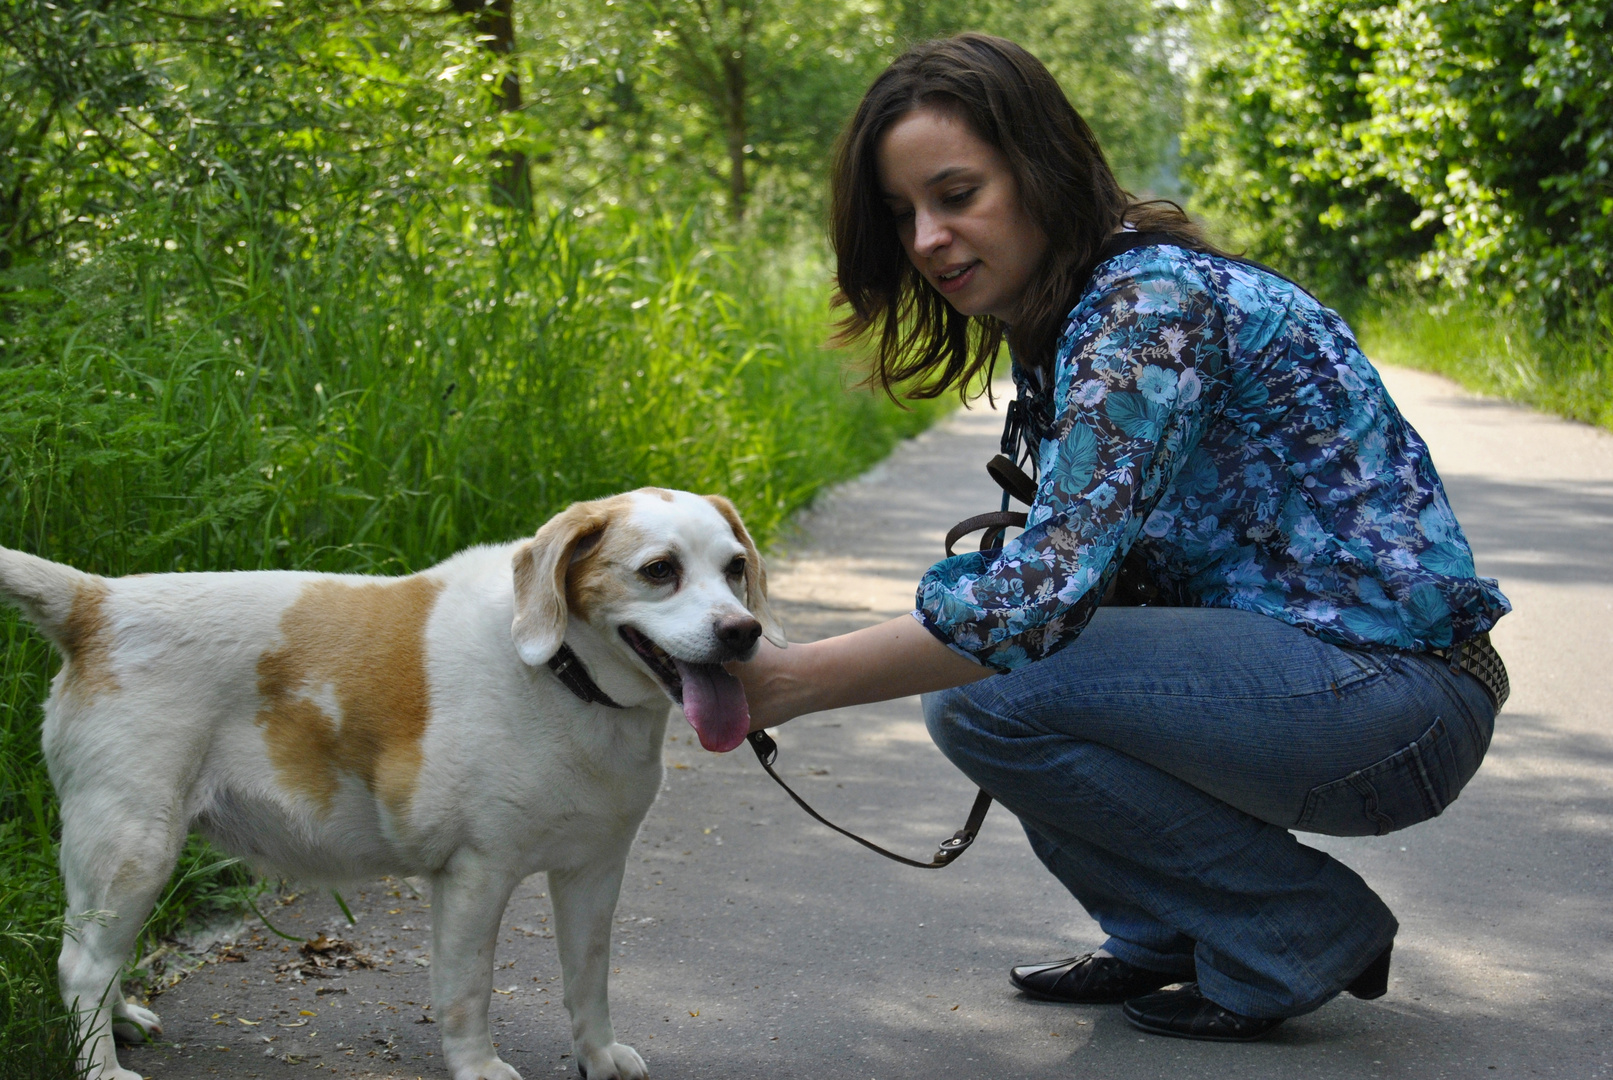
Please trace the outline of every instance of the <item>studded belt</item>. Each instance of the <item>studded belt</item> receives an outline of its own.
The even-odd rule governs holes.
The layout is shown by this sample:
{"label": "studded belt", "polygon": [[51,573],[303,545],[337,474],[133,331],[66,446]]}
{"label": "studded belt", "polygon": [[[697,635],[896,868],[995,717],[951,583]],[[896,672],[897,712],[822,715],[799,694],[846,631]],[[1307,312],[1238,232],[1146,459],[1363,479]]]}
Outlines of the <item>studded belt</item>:
{"label": "studded belt", "polygon": [[1428,650],[1428,654],[1440,658],[1456,670],[1460,670],[1474,676],[1483,686],[1498,714],[1510,694],[1509,676],[1501,657],[1492,644],[1488,632],[1448,648]]}

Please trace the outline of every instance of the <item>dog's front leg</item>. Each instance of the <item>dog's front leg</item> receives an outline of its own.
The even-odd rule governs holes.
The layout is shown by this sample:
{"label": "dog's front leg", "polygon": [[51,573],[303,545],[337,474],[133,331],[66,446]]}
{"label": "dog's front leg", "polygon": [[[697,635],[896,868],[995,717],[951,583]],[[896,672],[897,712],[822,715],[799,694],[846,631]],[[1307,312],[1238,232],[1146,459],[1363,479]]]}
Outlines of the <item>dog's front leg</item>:
{"label": "dog's front leg", "polygon": [[588,1080],[644,1080],[649,1073],[641,1057],[632,1047],[616,1042],[609,1012],[607,985],[610,959],[610,930],[624,871],[626,854],[625,850],[576,869],[548,871],[556,923],[556,936],[564,981],[564,1002],[571,1018],[574,1046],[580,1070]]}
{"label": "dog's front leg", "polygon": [[431,969],[432,997],[438,1009],[444,1055],[455,1080],[521,1080],[517,1071],[499,1058],[491,1042],[488,1017],[495,945],[504,909],[518,878],[473,852],[461,851],[433,879],[433,951]]}

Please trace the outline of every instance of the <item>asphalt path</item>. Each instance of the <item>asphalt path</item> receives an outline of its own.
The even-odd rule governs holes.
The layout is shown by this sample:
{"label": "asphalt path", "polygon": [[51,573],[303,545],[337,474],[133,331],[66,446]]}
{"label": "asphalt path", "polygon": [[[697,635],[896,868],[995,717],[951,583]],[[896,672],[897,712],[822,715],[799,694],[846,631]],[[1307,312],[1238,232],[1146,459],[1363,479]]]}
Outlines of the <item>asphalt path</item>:
{"label": "asphalt path", "polygon": [[[632,854],[617,915],[612,1001],[618,1037],[640,1049],[657,1080],[898,1080],[955,1077],[1598,1077],[1613,1074],[1613,878],[1613,737],[1613,435],[1466,393],[1424,373],[1384,370],[1393,397],[1430,445],[1483,573],[1497,577],[1516,608],[1493,635],[1512,672],[1513,692],[1482,770],[1445,816],[1387,838],[1305,838],[1356,868],[1385,898],[1401,920],[1389,996],[1370,1004],[1344,996],[1253,1045],[1204,1044],[1140,1035],[1111,1007],[1068,1007],[1028,1001],[1006,983],[1010,964],[1086,952],[1103,934],[1035,859],[1011,815],[994,808],[973,851],[943,873],[910,869],[881,860],[809,820],[764,776],[747,750],[710,756],[676,720],[666,745],[667,781]],[[281,931],[304,937],[321,931],[351,944],[374,967],[341,967],[331,952],[322,971],[252,919],[231,949],[154,1001],[166,1024],[160,1044],[124,1050],[125,1064],[159,1080],[217,1077],[445,1077],[428,992],[430,898],[390,878],[347,895],[359,923],[350,927],[327,895],[314,893],[266,914]],[[870,474],[826,496],[770,564],[776,601],[794,640],[810,640],[903,613],[951,522],[997,503],[982,465],[996,449],[998,414],[967,410],[904,446]],[[829,816],[922,858],[962,823],[974,791],[927,740],[916,699],[801,718],[780,730],[780,770]],[[503,924],[492,1014],[501,1053],[527,1077],[574,1075],[543,877],[518,888]]]}

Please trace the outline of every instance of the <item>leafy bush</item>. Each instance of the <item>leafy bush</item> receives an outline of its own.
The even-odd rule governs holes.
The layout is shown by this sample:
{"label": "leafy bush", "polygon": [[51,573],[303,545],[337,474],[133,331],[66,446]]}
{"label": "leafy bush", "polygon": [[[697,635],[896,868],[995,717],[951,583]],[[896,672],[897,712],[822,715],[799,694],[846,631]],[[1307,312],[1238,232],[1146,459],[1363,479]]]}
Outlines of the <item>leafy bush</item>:
{"label": "leafy bush", "polygon": [[1206,206],[1246,223],[1256,250],[1277,256],[1300,276],[1328,282],[1335,297],[1416,278],[1523,304],[1556,327],[1589,322],[1607,301],[1613,223],[1613,85],[1606,58],[1613,52],[1613,5],[1604,0],[1300,0],[1292,4],[1244,0],[1219,7],[1206,24],[1210,46],[1185,136]]}
{"label": "leafy bush", "polygon": [[1298,0],[1290,4],[1236,3],[1217,8],[1208,21],[1198,77],[1189,100],[1184,145],[1197,204],[1254,257],[1285,269],[1333,304],[1343,303],[1366,285],[1380,283],[1390,268],[1421,256],[1434,237],[1408,228],[1419,209],[1411,198],[1387,180],[1360,170],[1361,142],[1350,132],[1371,116],[1371,105],[1360,76],[1372,57],[1358,42],[1351,22],[1366,7],[1358,0]]}

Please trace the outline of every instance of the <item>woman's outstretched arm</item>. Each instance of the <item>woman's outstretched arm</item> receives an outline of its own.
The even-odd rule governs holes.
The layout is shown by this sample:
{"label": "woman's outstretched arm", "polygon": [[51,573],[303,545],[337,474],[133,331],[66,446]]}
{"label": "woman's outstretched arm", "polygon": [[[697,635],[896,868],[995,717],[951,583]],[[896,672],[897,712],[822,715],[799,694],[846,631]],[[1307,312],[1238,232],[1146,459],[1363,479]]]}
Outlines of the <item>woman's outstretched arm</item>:
{"label": "woman's outstretched arm", "polygon": [[891,699],[963,685],[994,674],[994,670],[958,655],[939,641],[909,614],[880,624],[810,644],[795,644],[781,650],[763,641],[754,660],[729,667],[744,685],[754,730],[774,726],[806,713]]}

